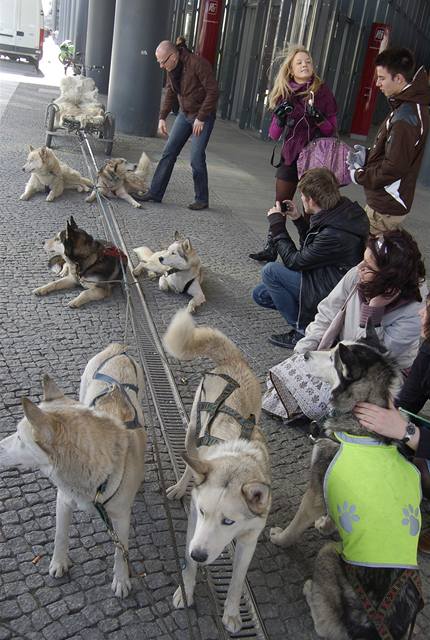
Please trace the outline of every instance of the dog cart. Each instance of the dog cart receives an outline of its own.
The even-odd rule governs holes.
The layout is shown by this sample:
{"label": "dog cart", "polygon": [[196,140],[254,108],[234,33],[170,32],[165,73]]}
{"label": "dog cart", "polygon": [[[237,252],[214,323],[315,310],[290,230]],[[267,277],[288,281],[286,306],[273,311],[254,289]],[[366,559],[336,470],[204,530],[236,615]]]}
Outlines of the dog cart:
{"label": "dog cart", "polygon": [[81,122],[72,116],[63,117],[61,125],[57,126],[56,121],[58,118],[59,106],[52,101],[47,107],[45,119],[46,133],[45,145],[51,149],[53,137],[57,137],[65,136],[74,131],[83,130],[87,133],[102,140],[105,146],[105,154],[111,156],[113,146],[115,129],[115,116],[110,112],[105,112],[104,117],[102,122],[91,122],[90,118],[83,127]]}

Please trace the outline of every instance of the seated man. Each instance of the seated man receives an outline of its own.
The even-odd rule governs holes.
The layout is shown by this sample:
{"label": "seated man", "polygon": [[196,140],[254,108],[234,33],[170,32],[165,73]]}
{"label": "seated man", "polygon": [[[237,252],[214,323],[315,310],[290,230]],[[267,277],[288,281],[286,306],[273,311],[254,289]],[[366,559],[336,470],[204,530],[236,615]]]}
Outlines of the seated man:
{"label": "seated man", "polygon": [[[268,211],[268,220],[275,245],[283,263],[269,262],[262,270],[262,283],[253,290],[253,300],[261,306],[278,310],[293,329],[286,333],[270,336],[269,341],[275,345],[291,349],[303,337],[306,326],[314,318],[319,302],[329,294],[349,269],[361,261],[369,231],[369,222],[363,209],[355,202],[341,196],[336,178],[327,168],[316,168],[306,172],[298,183],[305,215],[300,214],[292,201],[285,201],[286,211],[282,213],[280,202]],[[288,218],[294,221],[300,237],[300,249],[296,247],[286,228],[286,222]]]}

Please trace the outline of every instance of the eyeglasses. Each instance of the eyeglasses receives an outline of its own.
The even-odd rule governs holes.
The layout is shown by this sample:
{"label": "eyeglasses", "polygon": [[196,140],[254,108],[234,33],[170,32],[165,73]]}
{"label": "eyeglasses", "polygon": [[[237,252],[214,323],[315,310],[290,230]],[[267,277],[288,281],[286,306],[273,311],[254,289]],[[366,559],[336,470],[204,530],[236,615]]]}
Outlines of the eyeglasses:
{"label": "eyeglasses", "polygon": [[165,66],[165,65],[169,59],[173,54],[173,52],[163,61],[159,62],[159,66],[162,67],[160,66]]}

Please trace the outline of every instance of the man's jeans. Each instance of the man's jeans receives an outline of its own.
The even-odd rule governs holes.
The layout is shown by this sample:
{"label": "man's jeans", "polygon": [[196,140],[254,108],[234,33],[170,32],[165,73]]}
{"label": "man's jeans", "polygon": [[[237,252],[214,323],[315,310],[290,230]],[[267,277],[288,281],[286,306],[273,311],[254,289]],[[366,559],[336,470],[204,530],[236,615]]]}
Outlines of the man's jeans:
{"label": "man's jeans", "polygon": [[215,122],[215,115],[211,114],[205,122],[201,133],[198,137],[192,134],[193,125],[195,118],[188,118],[181,110],[177,115],[161,157],[153,177],[149,191],[156,200],[161,201],[169,182],[176,160],[184,145],[191,136],[191,164],[194,182],[195,198],[196,202],[209,203],[208,182],[205,151]]}
{"label": "man's jeans", "polygon": [[263,307],[278,310],[288,323],[291,326],[304,333],[304,330],[296,325],[299,309],[299,300],[301,280],[301,272],[292,270],[277,262],[270,262],[264,266],[261,273],[263,283],[258,285],[252,292],[253,299],[259,305]]}

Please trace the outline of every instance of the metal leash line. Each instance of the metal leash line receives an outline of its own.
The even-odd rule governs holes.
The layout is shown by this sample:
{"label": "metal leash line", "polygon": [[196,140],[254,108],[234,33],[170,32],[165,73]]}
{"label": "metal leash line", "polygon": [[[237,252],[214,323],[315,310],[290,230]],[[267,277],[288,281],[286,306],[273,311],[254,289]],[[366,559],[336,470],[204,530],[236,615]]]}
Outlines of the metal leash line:
{"label": "metal leash line", "polygon": [[[173,519],[166,495],[166,485],[161,463],[161,457],[159,449],[157,436],[151,420],[151,434],[158,467],[160,482],[162,486],[164,504],[168,522],[169,530],[172,541],[175,554],[175,561],[179,577],[179,581],[183,599],[185,605],[184,609],[186,614],[190,640],[195,640],[189,608],[187,603],[185,589],[182,577],[182,568],[174,530]],[[124,278],[123,282],[125,286],[127,297],[126,315],[125,334],[130,317],[140,361],[144,363],[144,358],[138,341],[133,314],[130,314],[131,300],[131,294],[126,279],[124,266],[121,261]],[[92,180],[95,183],[94,175],[83,146],[83,142],[85,142],[95,169],[97,170],[97,165],[92,150],[85,132],[77,131],[78,138],[86,165]],[[108,225],[108,217],[100,193],[96,190],[98,203],[102,212],[102,220]],[[153,416],[146,386],[144,392],[151,417]],[[156,603],[148,587],[146,591],[154,607],[156,607]],[[107,200],[112,216],[115,217],[111,203]],[[199,638],[202,639],[199,629]],[[136,280],[133,284],[139,284]],[[162,625],[166,627],[164,620]]]}

